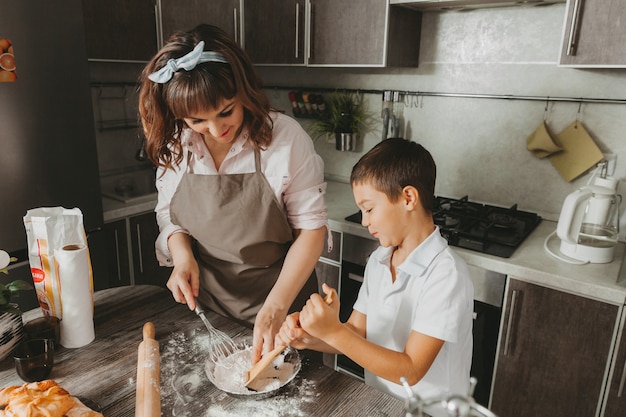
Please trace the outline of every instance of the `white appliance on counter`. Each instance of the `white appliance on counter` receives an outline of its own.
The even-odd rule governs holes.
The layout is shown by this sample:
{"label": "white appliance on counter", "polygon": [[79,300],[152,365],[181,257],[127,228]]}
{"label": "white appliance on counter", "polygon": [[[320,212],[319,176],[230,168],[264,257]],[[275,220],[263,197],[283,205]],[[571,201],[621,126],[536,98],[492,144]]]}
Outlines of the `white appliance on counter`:
{"label": "white appliance on counter", "polygon": [[615,178],[607,176],[605,166],[601,164],[587,184],[567,196],[564,201],[557,225],[556,234],[560,241],[559,252],[567,258],[561,256],[548,248],[547,243],[545,246],[548,253],[564,261],[575,264],[594,263],[609,263],[613,261],[615,249],[618,242],[619,230],[619,218],[621,198],[617,191],[619,181]]}

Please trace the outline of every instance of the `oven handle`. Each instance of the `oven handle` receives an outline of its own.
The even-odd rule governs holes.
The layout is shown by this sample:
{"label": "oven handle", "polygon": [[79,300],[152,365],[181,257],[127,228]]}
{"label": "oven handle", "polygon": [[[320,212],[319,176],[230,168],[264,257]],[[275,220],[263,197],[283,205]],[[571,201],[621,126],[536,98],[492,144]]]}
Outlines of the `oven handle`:
{"label": "oven handle", "polygon": [[350,272],[347,275],[350,280],[351,278],[351,280],[363,283],[364,279],[363,276]]}
{"label": "oven handle", "polygon": [[511,347],[511,340],[512,336],[511,336],[513,324],[514,315],[515,315],[516,304],[518,296],[518,290],[512,290],[510,310],[509,316],[507,322],[506,336],[504,345],[504,349],[503,353],[505,356],[508,355]]}

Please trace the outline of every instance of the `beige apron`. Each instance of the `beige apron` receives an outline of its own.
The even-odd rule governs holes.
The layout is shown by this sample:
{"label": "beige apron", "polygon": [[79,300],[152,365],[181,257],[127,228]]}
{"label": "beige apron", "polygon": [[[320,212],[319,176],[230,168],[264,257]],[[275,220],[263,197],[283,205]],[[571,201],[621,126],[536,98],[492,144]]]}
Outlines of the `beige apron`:
{"label": "beige apron", "polygon": [[[170,212],[172,222],[188,230],[194,240],[194,251],[200,267],[200,290],[198,299],[203,304],[219,314],[253,324],[256,315],[276,281],[293,238],[293,232],[270,186],[261,170],[260,152],[255,149],[255,173],[216,175],[196,175],[190,169],[183,176],[171,201]],[[318,290],[314,271],[291,307],[290,312],[300,310],[310,295]]]}

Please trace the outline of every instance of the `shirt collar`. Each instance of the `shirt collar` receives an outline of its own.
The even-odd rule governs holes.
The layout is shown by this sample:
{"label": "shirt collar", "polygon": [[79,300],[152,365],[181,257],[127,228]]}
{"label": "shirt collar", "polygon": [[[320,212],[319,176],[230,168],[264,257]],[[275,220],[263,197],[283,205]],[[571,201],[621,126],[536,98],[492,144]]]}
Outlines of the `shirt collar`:
{"label": "shirt collar", "polygon": [[[201,134],[190,129],[185,129],[181,136],[181,142],[183,149],[191,152],[197,159],[201,160],[210,155]],[[235,140],[232,145],[231,150],[228,155],[227,158],[238,154],[246,148],[249,136],[247,130],[243,129],[239,136]]]}
{"label": "shirt collar", "polygon": [[[442,237],[438,226],[435,226],[435,230],[416,248],[411,252],[407,258],[398,268],[399,272],[404,272],[411,276],[420,276],[424,273],[435,258],[444,250],[448,247],[448,242]],[[395,248],[389,247],[382,251],[377,252],[375,259],[380,263],[389,265],[391,257]]]}

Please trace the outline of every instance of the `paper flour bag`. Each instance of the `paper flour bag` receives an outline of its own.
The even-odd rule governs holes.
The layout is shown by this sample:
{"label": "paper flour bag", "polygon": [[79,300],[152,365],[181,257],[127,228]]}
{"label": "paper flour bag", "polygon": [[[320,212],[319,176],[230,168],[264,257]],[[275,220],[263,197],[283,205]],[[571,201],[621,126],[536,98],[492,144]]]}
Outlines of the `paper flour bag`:
{"label": "paper flour bag", "polygon": [[[61,332],[72,339],[70,345],[81,345],[89,343],[93,338],[93,277],[86,236],[84,229],[82,212],[78,208],[68,209],[61,207],[45,207],[28,210],[24,218],[24,223],[27,234],[30,267],[39,303],[45,315],[59,317],[62,321]],[[76,316],[83,319],[81,323],[75,323]],[[71,320],[64,320],[68,318],[65,313],[70,314]],[[79,333],[72,335],[73,329]],[[62,334],[61,339],[62,346],[64,338]],[[65,285],[65,291],[61,290]]]}

